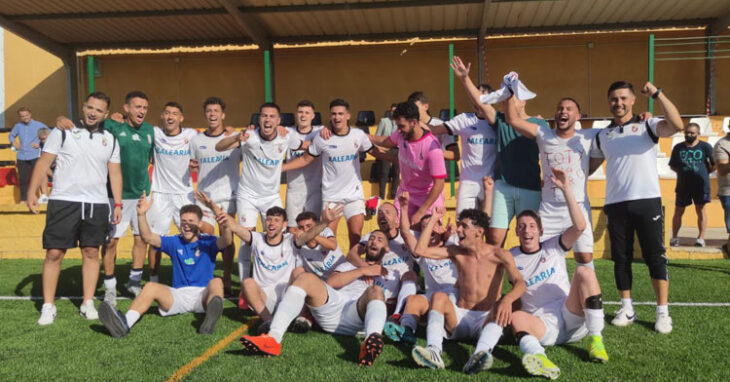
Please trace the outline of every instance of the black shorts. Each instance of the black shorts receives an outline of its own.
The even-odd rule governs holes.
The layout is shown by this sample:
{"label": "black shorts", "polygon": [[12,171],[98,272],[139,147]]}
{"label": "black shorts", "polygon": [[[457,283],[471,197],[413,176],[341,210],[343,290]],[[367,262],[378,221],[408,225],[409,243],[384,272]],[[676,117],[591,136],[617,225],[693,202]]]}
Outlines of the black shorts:
{"label": "black shorts", "polygon": [[110,230],[110,209],[108,203],[97,204],[56,200],[49,200],[46,217],[46,226],[43,233],[43,249],[65,249],[77,247],[96,247],[108,243]]}
{"label": "black shorts", "polygon": [[679,207],[686,207],[692,204],[699,205],[703,205],[711,202],[711,195],[709,191],[705,192],[703,185],[698,186],[700,187],[694,187],[689,189],[676,191],[676,198],[675,205]]}
{"label": "black shorts", "polygon": [[661,202],[661,198],[652,198],[627,201],[606,205],[604,207],[608,222],[607,226],[609,234],[612,260],[630,264],[633,258],[634,233],[638,238],[643,257],[648,264],[663,257],[665,253],[664,240],[664,213]]}

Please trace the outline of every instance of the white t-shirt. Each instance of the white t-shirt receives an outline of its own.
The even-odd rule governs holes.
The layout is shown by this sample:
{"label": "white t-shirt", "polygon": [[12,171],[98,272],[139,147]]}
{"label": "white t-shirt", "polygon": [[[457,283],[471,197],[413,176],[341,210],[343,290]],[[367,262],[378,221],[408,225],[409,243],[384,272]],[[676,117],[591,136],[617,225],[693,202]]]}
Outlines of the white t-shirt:
{"label": "white t-shirt", "polygon": [[360,169],[359,153],[368,151],[372,148],[372,144],[365,133],[359,129],[350,127],[348,133],[340,136],[333,133],[329,139],[325,140],[318,136],[313,140],[308,150],[309,154],[316,157],[321,155],[323,171],[322,182],[322,189],[323,201],[346,203],[364,199]]}
{"label": "white t-shirt", "polygon": [[[445,134],[441,135],[435,136],[441,145],[442,151],[452,144],[456,143],[454,136]],[[438,126],[444,124],[444,121],[440,120],[440,119],[435,117],[431,117],[431,118],[427,123],[427,125],[432,126]]]}
{"label": "white t-shirt", "polygon": [[195,129],[187,128],[183,128],[177,135],[171,136],[166,135],[162,128],[154,126],[154,164],[151,189],[153,192],[171,194],[190,194],[193,190],[189,166],[191,157],[190,142],[198,133]]}
{"label": "white t-shirt", "polygon": [[[456,287],[458,272],[455,265],[451,259],[443,259],[439,260],[433,259],[429,259],[419,256],[416,260],[424,275],[426,293],[443,292],[448,294],[457,292],[458,288]],[[458,245],[458,236],[452,235],[445,244],[446,246],[451,245]]]}
{"label": "white t-shirt", "polygon": [[108,163],[120,163],[119,146],[113,135],[105,130],[100,130],[91,134],[84,128],[75,127],[65,132],[65,142],[62,138],[63,134],[60,129],[54,128],[48,137],[42,151],[56,155],[56,167],[54,171],[52,192],[49,198],[53,200],[92,203],[108,204],[109,200],[107,192]]}
{"label": "white t-shirt", "polygon": [[522,310],[534,314],[542,308],[553,308],[559,301],[561,305],[570,292],[570,281],[565,259],[567,251],[560,245],[560,235],[553,237],[542,243],[540,248],[536,253],[528,254],[523,253],[518,245],[510,250],[518,270],[525,281],[527,289],[520,299],[522,303]]}
{"label": "white t-shirt", "polygon": [[249,133],[249,137],[241,146],[242,162],[241,176],[238,185],[237,198],[254,198],[267,197],[279,194],[282,162],[286,151],[290,149],[295,150],[300,148],[302,143],[298,137],[292,134],[282,137],[277,134],[273,139],[268,141],[261,137],[258,128]]}
{"label": "white t-shirt", "polygon": [[272,287],[284,283],[288,283],[290,278],[291,273],[296,266],[297,261],[294,249],[295,247],[293,237],[290,233],[284,233],[282,240],[278,245],[269,245],[266,240],[266,234],[259,232],[251,232],[251,251],[253,267],[253,278],[261,288]]}
{"label": "white t-shirt", "polygon": [[587,194],[587,177],[589,172],[590,152],[593,140],[600,129],[576,130],[573,136],[565,139],[558,136],[555,130],[541,124],[537,130],[536,139],[539,149],[543,176],[542,201],[554,203],[566,203],[562,191],[553,184],[550,178],[552,174],[552,168],[557,168],[565,171],[569,177],[574,196],[578,203],[585,202]]}
{"label": "white t-shirt", "polygon": [[198,161],[198,169],[197,190],[206,192],[213,201],[220,201],[235,198],[236,187],[239,181],[239,164],[241,159],[240,148],[237,148],[221,152],[216,151],[215,146],[218,142],[226,137],[224,133],[214,136],[210,136],[205,133],[200,133],[191,140],[191,152],[192,158]]}
{"label": "white t-shirt", "polygon": [[[398,232],[397,236],[393,238],[388,240],[388,246],[390,251],[398,255],[406,265],[407,265],[408,269],[413,269],[413,263],[414,265],[413,257],[399,231]],[[369,239],[372,233],[368,233],[362,237],[359,244],[366,248]],[[414,236],[418,232],[411,231]]]}
{"label": "white t-shirt", "polygon": [[[302,168],[286,172],[287,180],[287,188],[288,192],[307,192],[321,193],[322,165],[321,157],[316,157],[312,163]],[[288,127],[289,135],[294,135],[303,141],[313,141],[315,137],[319,135],[324,126],[312,126],[312,130],[308,134],[303,134],[298,131],[296,127]],[[305,154],[307,150],[293,150],[289,149],[287,152],[286,160],[290,161],[299,157]]]}
{"label": "white t-shirt", "polygon": [[451,134],[460,136],[462,140],[461,168],[460,179],[462,181],[482,182],[482,177],[487,176],[493,176],[494,167],[496,158],[497,143],[497,136],[495,130],[490,126],[486,120],[480,119],[473,113],[463,113],[444,123]]}
{"label": "white t-shirt", "polygon": [[659,118],[651,118],[645,122],[640,122],[636,116],[624,126],[618,126],[613,122],[607,128],[601,129],[594,140],[590,154],[591,158],[606,158],[606,197],[605,204],[611,204],[626,201],[661,197],[656,161],[657,125],[663,120]]}
{"label": "white t-shirt", "polygon": [[[397,255],[391,252],[387,252],[384,256],[382,262],[383,267],[388,270],[388,274],[384,276],[378,276],[373,279],[372,285],[380,286],[383,290],[386,303],[393,303],[397,297],[400,286],[400,279],[406,270],[402,261]],[[353,281],[349,284],[339,289],[339,291],[347,296],[351,299],[358,299],[369,285],[369,284],[360,278]],[[335,267],[335,272],[348,272],[357,268],[350,263],[346,261]]]}
{"label": "white t-shirt", "polygon": [[[313,249],[305,244],[300,248],[296,248],[296,253],[298,257],[298,261],[304,268],[308,272],[316,274],[321,279],[326,280],[329,275],[342,263],[347,261],[338,247],[334,250],[328,250],[317,244]],[[327,238],[334,237],[334,234],[330,228],[325,228],[320,235]]]}

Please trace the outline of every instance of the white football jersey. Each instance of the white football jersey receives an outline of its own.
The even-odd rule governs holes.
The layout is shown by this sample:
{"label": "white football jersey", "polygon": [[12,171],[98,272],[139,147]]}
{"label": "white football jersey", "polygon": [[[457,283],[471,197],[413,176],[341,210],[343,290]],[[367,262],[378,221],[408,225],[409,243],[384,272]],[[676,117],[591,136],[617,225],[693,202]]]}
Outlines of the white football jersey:
{"label": "white football jersey", "polygon": [[562,191],[553,184],[550,178],[552,174],[552,168],[557,168],[565,171],[569,177],[571,185],[576,201],[580,203],[586,200],[587,190],[587,176],[589,169],[591,145],[599,129],[576,130],[572,137],[565,139],[558,136],[555,130],[545,126],[540,126],[537,131],[536,139],[539,149],[543,177],[542,200],[548,202],[566,203]]}
{"label": "white football jersey", "polygon": [[[456,286],[458,272],[455,265],[451,259],[443,259],[439,260],[420,257],[417,260],[419,266],[423,272],[425,283],[426,293],[431,294],[435,292],[443,292],[449,294],[454,294],[459,292]],[[445,245],[458,245],[458,236],[452,235]]]}
{"label": "white football jersey", "polygon": [[341,136],[334,134],[326,141],[318,135],[309,147],[308,151],[313,157],[321,156],[323,170],[322,183],[322,191],[323,201],[338,202],[346,203],[364,199],[360,169],[359,153],[368,151],[372,148],[372,144],[365,133],[360,129],[350,127],[347,134]]}
{"label": "white football jersey", "polygon": [[[306,271],[315,274],[322,279],[326,281],[327,277],[342,263],[347,261],[338,246],[335,250],[328,250],[317,244],[313,249],[305,244],[300,248],[296,248],[298,259]],[[320,235],[327,238],[334,237],[334,234],[330,228],[325,228]]]}
{"label": "white football jersey", "polygon": [[463,181],[482,182],[482,177],[487,176],[493,176],[497,147],[497,136],[493,127],[488,124],[486,120],[480,119],[473,113],[463,113],[444,123],[445,125],[452,134],[460,136],[462,140],[461,169],[460,179]]}
{"label": "white football jersey", "polygon": [[[374,278],[372,284],[380,286],[383,290],[386,303],[393,303],[397,298],[400,286],[400,279],[405,271],[403,266],[404,264],[396,254],[389,252],[384,256],[382,265],[388,270],[387,276],[379,276]],[[338,290],[349,299],[358,299],[370,285],[360,277]],[[346,261],[341,263],[335,269],[336,272],[348,272],[357,268],[350,263]]]}
{"label": "white football jersey", "polygon": [[243,164],[238,186],[237,197],[250,198],[268,197],[279,193],[282,163],[286,151],[290,149],[295,150],[301,148],[301,139],[289,133],[285,138],[277,135],[272,140],[268,141],[262,138],[258,128],[249,133],[249,137],[241,146],[241,151]]}
{"label": "white football jersey", "polygon": [[253,277],[260,287],[265,288],[288,283],[292,272],[295,267],[297,262],[294,250],[294,244],[293,235],[284,232],[282,240],[278,245],[271,245],[267,243],[265,234],[260,232],[251,232],[251,251],[253,267]]}
{"label": "white football jersey", "polygon": [[[403,261],[407,265],[408,269],[413,269],[413,263],[414,265],[413,257],[399,231],[396,237],[389,239],[388,246],[390,251],[398,255]],[[368,233],[361,238],[360,245],[366,248],[371,233]],[[411,231],[414,235],[418,233]]]}
{"label": "white football jersey", "polygon": [[190,194],[193,190],[189,166],[191,157],[190,142],[198,133],[195,129],[187,128],[183,128],[177,135],[167,136],[162,128],[154,126],[154,166],[152,176],[152,180],[151,191],[160,193],[173,194]]}
{"label": "white football jersey", "polygon": [[191,140],[191,154],[192,158],[198,161],[198,169],[197,190],[206,192],[213,201],[225,200],[234,198],[239,179],[239,164],[241,159],[240,148],[220,152],[216,151],[215,146],[218,142],[227,137],[224,133],[214,136],[210,136],[205,132],[198,135]]}
{"label": "white football jersey", "polygon": [[522,309],[529,313],[537,313],[541,308],[554,306],[558,301],[562,302],[568,295],[571,287],[565,259],[567,252],[560,243],[560,235],[553,237],[542,243],[540,249],[535,253],[525,254],[518,245],[510,250],[518,270],[525,281],[527,288],[526,292],[521,296]]}
{"label": "white football jersey", "polygon": [[[316,157],[312,163],[302,168],[286,172],[287,180],[287,188],[289,192],[295,192],[300,191],[307,194],[310,192],[320,194],[322,182],[322,164],[321,157]],[[298,131],[296,127],[288,127],[289,135],[296,135],[300,140],[311,142],[319,135],[323,127],[324,126],[312,126],[312,130],[308,134],[303,134]],[[289,149],[287,152],[286,160],[290,161],[299,157],[305,154],[307,150],[295,150]]]}

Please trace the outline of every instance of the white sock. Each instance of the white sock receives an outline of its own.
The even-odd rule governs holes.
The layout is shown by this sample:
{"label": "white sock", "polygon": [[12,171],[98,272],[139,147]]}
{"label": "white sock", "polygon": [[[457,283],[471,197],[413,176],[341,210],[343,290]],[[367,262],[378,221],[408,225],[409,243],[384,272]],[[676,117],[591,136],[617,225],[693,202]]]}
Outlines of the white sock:
{"label": "white sock", "polygon": [[489,322],[482,330],[480,335],[476,346],[475,353],[481,351],[485,351],[491,353],[501,337],[503,332],[503,328],[494,322]]}
{"label": "white sock", "polygon": [[105,290],[114,290],[116,289],[117,281],[115,277],[112,277],[108,279],[105,278],[104,280],[104,284]]}
{"label": "white sock", "polygon": [[250,277],[251,257],[251,247],[245,243],[242,243],[239,249],[238,262],[239,271],[239,275],[240,281]]}
{"label": "white sock", "polygon": [[577,266],[583,266],[591,269],[595,271],[594,263],[592,259],[590,262],[586,263],[577,262]]}
{"label": "white sock", "polygon": [[544,349],[537,338],[531,335],[527,335],[521,338],[519,343],[520,349],[523,354],[545,354]]}
{"label": "white sock", "polygon": [[127,322],[129,328],[131,328],[139,319],[141,315],[136,311],[132,310],[128,310],[125,315]]}
{"label": "white sock", "polygon": [[584,314],[586,326],[588,330],[590,335],[597,335],[601,336],[604,328],[604,313],[603,309],[584,309]]}
{"label": "white sock", "polygon": [[632,299],[630,298],[621,298],[621,307],[622,309],[626,309],[630,312],[634,312],[634,310],[632,304]]}
{"label": "white sock", "polygon": [[292,285],[288,287],[277,307],[270,326],[269,335],[275,339],[279,343],[281,343],[283,336],[291,322],[301,313],[307,293],[304,290],[297,286]]}
{"label": "white sock", "polygon": [[132,268],[130,271],[129,278],[130,281],[141,281],[143,270],[141,269],[136,269]]}
{"label": "white sock", "polygon": [[410,314],[404,314],[401,316],[400,323],[402,327],[411,329],[414,333],[416,331],[417,323],[417,321],[414,315]]}
{"label": "white sock", "polygon": [[159,283],[159,276],[157,275],[150,275],[149,277],[149,281],[152,282]]}
{"label": "white sock", "polygon": [[668,310],[668,305],[664,304],[666,305],[657,305],[656,310],[657,317],[662,316],[667,316],[669,315]]}
{"label": "white sock", "polygon": [[445,319],[442,313],[432,310],[428,314],[428,320],[426,338],[427,336],[427,345],[436,348],[440,353],[442,350],[442,346],[444,334],[444,330]]}
{"label": "white sock", "polygon": [[384,301],[380,300],[372,300],[367,304],[364,321],[366,336],[368,336],[374,333],[382,333],[387,317],[387,309]]}
{"label": "white sock", "polygon": [[411,280],[407,280],[401,284],[397,298],[396,306],[394,312],[399,313],[401,312],[405,304],[407,298],[411,295],[415,295],[417,292],[416,284]]}

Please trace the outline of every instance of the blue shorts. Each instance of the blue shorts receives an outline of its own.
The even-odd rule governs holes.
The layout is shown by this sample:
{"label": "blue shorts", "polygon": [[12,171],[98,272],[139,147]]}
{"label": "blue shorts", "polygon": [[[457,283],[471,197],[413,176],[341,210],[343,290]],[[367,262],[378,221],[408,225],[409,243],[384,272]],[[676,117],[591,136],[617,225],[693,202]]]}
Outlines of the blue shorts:
{"label": "blue shorts", "polygon": [[686,207],[692,204],[699,205],[703,205],[709,203],[711,200],[711,195],[708,189],[706,193],[704,188],[701,184],[700,187],[694,187],[687,190],[677,191],[675,193],[675,205],[679,207]]}
{"label": "blue shorts", "polygon": [[718,195],[720,201],[724,211],[724,215],[726,228],[727,233],[730,234],[730,196],[728,196]]}
{"label": "blue shorts", "polygon": [[541,190],[531,190],[512,186],[502,180],[496,180],[493,195],[493,208],[490,227],[504,229],[508,229],[511,221],[518,214],[525,210],[539,211],[541,199]]}

